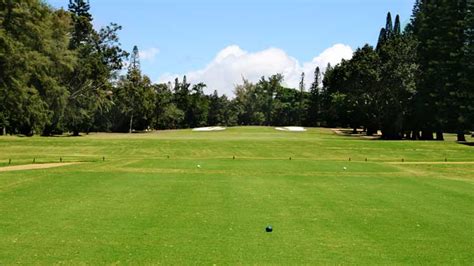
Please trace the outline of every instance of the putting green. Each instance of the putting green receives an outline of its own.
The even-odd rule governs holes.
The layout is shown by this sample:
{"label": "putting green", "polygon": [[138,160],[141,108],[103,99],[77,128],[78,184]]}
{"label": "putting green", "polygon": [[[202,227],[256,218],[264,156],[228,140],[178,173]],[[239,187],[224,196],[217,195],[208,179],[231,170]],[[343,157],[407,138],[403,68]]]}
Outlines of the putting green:
{"label": "putting green", "polygon": [[[307,264],[332,263],[377,264],[472,264],[474,257],[474,147],[457,144],[449,134],[447,142],[379,141],[340,136],[327,129],[310,129],[306,132],[285,132],[263,127],[240,127],[218,132],[167,131],[145,134],[93,134],[81,137],[34,138],[0,137],[0,167],[15,166],[37,164],[83,162],[59,167],[0,172],[0,264],[129,264]],[[266,226],[272,226],[274,232],[266,233]]]}

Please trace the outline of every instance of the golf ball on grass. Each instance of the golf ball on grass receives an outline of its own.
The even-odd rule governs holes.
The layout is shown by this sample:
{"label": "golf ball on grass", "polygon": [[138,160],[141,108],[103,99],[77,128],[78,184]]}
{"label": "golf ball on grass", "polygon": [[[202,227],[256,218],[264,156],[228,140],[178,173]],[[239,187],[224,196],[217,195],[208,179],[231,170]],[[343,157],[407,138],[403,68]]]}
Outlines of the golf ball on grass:
{"label": "golf ball on grass", "polygon": [[198,163],[197,168],[201,168],[201,164],[200,166]]}

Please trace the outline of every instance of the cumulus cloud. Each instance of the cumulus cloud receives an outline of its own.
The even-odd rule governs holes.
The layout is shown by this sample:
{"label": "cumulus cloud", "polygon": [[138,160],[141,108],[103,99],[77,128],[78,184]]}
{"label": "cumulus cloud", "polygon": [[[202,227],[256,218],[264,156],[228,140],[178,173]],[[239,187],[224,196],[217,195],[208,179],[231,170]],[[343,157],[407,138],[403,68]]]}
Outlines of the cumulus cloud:
{"label": "cumulus cloud", "polygon": [[159,82],[165,82],[172,81],[177,77],[187,76],[187,80],[192,83],[205,82],[208,86],[205,92],[209,93],[216,89],[222,94],[233,96],[233,90],[236,84],[240,84],[243,77],[253,82],[257,81],[263,76],[268,76],[279,73],[283,74],[285,78],[285,85],[296,88],[298,86],[302,72],[305,72],[305,82],[308,88],[314,78],[314,71],[317,65],[324,71],[328,63],[334,65],[338,63],[343,59],[351,59],[353,51],[351,47],[343,44],[336,44],[324,51],[309,62],[300,62],[282,50],[277,48],[270,48],[265,50],[252,53],[246,51],[235,45],[227,47],[218,53],[214,59],[204,69],[178,74],[166,73],[159,78]]}
{"label": "cumulus cloud", "polygon": [[139,53],[140,59],[144,61],[153,61],[160,52],[161,51],[157,48],[153,47],[153,48],[146,49],[144,50],[140,50]]}

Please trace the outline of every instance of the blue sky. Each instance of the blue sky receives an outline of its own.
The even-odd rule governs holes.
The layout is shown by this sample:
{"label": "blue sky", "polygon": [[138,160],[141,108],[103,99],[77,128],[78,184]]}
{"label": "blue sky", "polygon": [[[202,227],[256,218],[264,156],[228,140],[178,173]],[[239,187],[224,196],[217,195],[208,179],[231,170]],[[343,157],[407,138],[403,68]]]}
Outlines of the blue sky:
{"label": "blue sky", "polygon": [[[130,50],[137,44],[141,52],[142,70],[154,81],[165,81],[179,75],[188,74],[190,80],[196,82],[200,79],[208,83],[210,91],[217,89],[222,93],[231,94],[233,85],[243,76],[254,81],[262,75],[268,75],[275,71],[286,74],[288,85],[295,85],[302,70],[307,74],[307,83],[310,83],[312,69],[319,64],[335,63],[342,58],[348,57],[348,48],[354,49],[366,43],[375,44],[380,29],[385,23],[385,13],[400,14],[403,22],[408,22],[415,0],[204,0],[200,1],[180,0],[91,0],[91,11],[94,17],[94,26],[99,27],[114,21],[124,27],[120,35],[123,48]],[[55,7],[67,7],[68,0],[48,0]],[[325,56],[321,57],[321,53],[326,51]]]}

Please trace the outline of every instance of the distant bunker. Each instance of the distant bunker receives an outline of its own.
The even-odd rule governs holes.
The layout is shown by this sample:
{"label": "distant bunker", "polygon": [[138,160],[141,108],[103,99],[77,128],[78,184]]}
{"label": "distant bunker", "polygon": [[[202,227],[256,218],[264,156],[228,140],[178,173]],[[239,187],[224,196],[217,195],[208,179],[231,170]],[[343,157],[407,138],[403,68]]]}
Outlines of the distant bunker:
{"label": "distant bunker", "polygon": [[287,127],[276,127],[275,129],[279,131],[298,132],[304,132],[308,130],[303,127],[293,126],[289,126]]}

